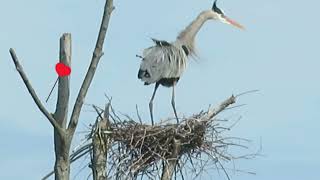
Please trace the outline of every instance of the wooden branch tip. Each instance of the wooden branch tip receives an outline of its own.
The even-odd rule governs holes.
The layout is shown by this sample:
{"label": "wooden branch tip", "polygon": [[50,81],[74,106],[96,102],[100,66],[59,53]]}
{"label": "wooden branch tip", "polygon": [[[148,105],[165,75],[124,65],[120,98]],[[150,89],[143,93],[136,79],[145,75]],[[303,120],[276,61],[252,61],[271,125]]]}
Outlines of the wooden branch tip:
{"label": "wooden branch tip", "polygon": [[110,109],[111,103],[110,102],[106,104],[104,112],[104,118],[105,120],[109,120],[110,113]]}

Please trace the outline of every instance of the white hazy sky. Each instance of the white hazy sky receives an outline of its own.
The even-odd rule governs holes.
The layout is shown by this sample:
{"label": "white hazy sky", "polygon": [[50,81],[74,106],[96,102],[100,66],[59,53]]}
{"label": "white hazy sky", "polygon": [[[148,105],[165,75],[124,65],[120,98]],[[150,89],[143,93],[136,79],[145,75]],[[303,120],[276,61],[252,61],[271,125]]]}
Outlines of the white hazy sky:
{"label": "white hazy sky", "polygon": [[[221,115],[235,119],[242,115],[240,123],[229,133],[233,136],[242,137],[253,140],[251,151],[257,150],[261,137],[264,156],[249,161],[236,161],[236,168],[256,172],[257,176],[243,173],[231,173],[233,180],[258,180],[282,179],[299,180],[303,179],[314,180],[319,179],[320,156],[319,133],[320,78],[319,32],[320,2],[315,0],[296,1],[286,0],[251,1],[240,1],[220,0],[219,5],[226,13],[246,26],[247,31],[241,31],[221,23],[211,22],[206,23],[197,36],[197,46],[200,57],[197,62],[191,61],[187,70],[178,85],[176,102],[178,113],[186,115],[220,102],[232,94],[259,88],[260,92],[241,97],[238,103],[247,105]],[[71,99],[73,104],[91,57],[96,38],[104,3],[103,0],[80,1],[72,0],[6,0],[0,2],[0,78],[1,84],[0,105],[0,179],[38,179],[52,169],[54,162],[52,128],[36,107],[14,67],[8,51],[12,46],[15,50],[41,100],[45,100],[56,77],[54,66],[58,59],[59,38],[63,32],[72,32],[73,44],[73,51],[71,83],[72,91]],[[177,34],[181,30],[202,10],[210,8],[212,1],[205,1],[165,0],[160,1],[152,0],[128,1],[115,0],[115,9],[113,13],[101,62],[85,102],[103,106],[106,101],[104,93],[112,96],[115,108],[130,115],[135,116],[135,104],[139,106],[143,117],[149,121],[148,102],[154,87],[144,85],[136,78],[140,60],[134,56],[141,53],[142,49],[151,45],[150,37],[168,40],[174,40]],[[161,88],[158,92],[155,103],[155,115],[157,119],[173,115],[170,104],[171,89]],[[78,132],[86,130],[86,126],[94,121],[96,116],[87,105],[83,107]],[[86,179],[89,171],[83,171],[75,177],[76,173],[89,161],[84,160],[72,167],[72,179]],[[50,111],[54,111],[56,96],[55,92],[46,106]],[[216,172],[210,169],[203,179],[211,179]],[[77,139],[81,138],[83,134],[77,132]],[[220,179],[226,178],[221,175]]]}

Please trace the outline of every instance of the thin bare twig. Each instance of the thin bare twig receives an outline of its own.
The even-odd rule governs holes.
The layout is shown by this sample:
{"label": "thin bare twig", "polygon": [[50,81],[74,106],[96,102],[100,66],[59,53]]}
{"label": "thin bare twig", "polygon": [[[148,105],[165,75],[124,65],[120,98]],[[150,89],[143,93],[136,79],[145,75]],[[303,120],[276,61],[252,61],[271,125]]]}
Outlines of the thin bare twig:
{"label": "thin bare twig", "polygon": [[249,94],[252,93],[259,92],[259,90],[248,90],[250,91],[246,91],[242,93],[236,95],[235,97],[237,98],[243,95]]}

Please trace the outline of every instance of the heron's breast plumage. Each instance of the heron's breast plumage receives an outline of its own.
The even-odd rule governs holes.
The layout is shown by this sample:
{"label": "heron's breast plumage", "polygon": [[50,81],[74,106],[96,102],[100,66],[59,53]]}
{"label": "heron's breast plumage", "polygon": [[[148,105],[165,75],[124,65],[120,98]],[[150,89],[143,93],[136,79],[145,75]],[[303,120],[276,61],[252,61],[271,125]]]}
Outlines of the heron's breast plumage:
{"label": "heron's breast plumage", "polygon": [[138,78],[142,80],[146,85],[158,82],[165,86],[170,86],[170,82],[177,81],[181,76],[186,68],[187,62],[187,54],[185,50],[181,45],[177,44],[171,44],[164,41],[156,41],[156,45],[148,48],[143,51],[143,57],[138,74]]}

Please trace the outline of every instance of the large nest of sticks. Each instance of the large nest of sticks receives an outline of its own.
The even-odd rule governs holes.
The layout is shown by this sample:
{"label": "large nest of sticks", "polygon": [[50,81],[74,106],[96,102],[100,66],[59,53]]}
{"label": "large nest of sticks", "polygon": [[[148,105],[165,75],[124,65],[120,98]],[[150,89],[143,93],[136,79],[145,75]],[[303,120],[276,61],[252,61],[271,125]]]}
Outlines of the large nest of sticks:
{"label": "large nest of sticks", "polygon": [[[150,179],[171,179],[172,175],[179,176],[184,180],[184,176],[192,176],[187,172],[193,172],[192,179],[199,175],[204,170],[205,166],[210,166],[214,165],[218,170],[222,170],[229,180],[228,174],[222,164],[223,162],[232,160],[234,157],[228,150],[231,146],[244,147],[239,140],[245,140],[245,139],[225,137],[224,132],[230,127],[224,127],[222,121],[215,117],[231,105],[235,103],[236,97],[232,96],[216,107],[210,108],[206,111],[202,111],[187,118],[183,118],[178,124],[165,122],[162,122],[153,126],[144,124],[140,121],[135,121],[127,115],[124,121],[111,109],[110,113],[106,108],[105,112],[106,116],[98,118],[101,122],[105,122],[103,126],[99,125],[99,120],[96,123],[93,127],[89,137],[93,137],[98,134],[105,145],[99,147],[106,148],[105,154],[107,165],[106,172],[111,179],[135,179],[140,176],[146,176]],[[91,149],[94,144],[93,142],[87,147]]]}
{"label": "large nest of sticks", "polygon": [[113,129],[114,133],[111,137],[113,141],[121,143],[121,149],[125,151],[119,155],[117,151],[111,156],[123,162],[119,164],[124,171],[122,172],[129,172],[135,174],[156,165],[160,161],[178,157],[186,153],[193,153],[207,144],[205,141],[205,134],[207,127],[207,123],[198,120],[195,115],[194,119],[187,120],[180,124],[158,125],[153,126],[140,124],[132,121],[119,124]]}

